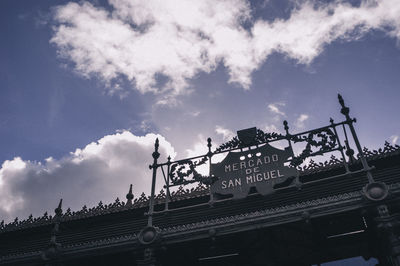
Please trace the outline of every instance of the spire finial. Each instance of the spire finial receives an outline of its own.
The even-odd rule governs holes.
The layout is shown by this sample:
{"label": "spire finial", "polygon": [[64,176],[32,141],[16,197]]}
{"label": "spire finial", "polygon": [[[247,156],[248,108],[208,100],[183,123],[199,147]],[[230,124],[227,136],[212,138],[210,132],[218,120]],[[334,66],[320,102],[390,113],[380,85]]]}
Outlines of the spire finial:
{"label": "spire finial", "polygon": [[344,101],[342,96],[339,92],[338,94],[338,98],[339,102],[340,103],[343,108],[344,106]]}
{"label": "spire finial", "polygon": [[349,114],[349,110],[351,110],[347,107],[345,105],[343,97],[342,98],[341,94],[338,94],[338,99],[340,104],[342,108],[341,109],[341,113],[347,117],[345,118],[349,120],[350,119]]}
{"label": "spire finial", "polygon": [[155,143],[155,150],[158,151],[159,144],[159,140],[160,139],[156,138]]}
{"label": "spire finial", "polygon": [[130,184],[130,186],[128,194],[126,195],[127,201],[127,205],[132,205],[132,201],[134,197],[134,196],[132,192],[132,184]]}
{"label": "spire finial", "polygon": [[56,217],[57,215],[58,217],[61,216],[63,211],[62,210],[62,200],[64,199],[60,199],[58,206],[55,210]]}
{"label": "spire finial", "polygon": [[57,242],[57,236],[59,232],[59,228],[61,219],[62,211],[62,199],[60,199],[58,206],[55,210],[54,222],[54,226],[51,232],[51,238],[46,250],[43,251],[41,255],[42,259],[46,261],[55,259],[59,256],[61,245],[61,244]]}
{"label": "spire finial", "polygon": [[152,155],[154,159],[158,159],[160,155],[159,151],[158,153],[159,144],[159,140],[160,139],[156,138],[155,143],[155,150],[152,154]]}
{"label": "spire finial", "polygon": [[212,154],[211,150],[212,144],[212,140],[209,136],[209,138],[207,138],[207,140],[208,154],[206,155],[211,156]]}
{"label": "spire finial", "polygon": [[288,124],[289,123],[285,120],[284,119],[283,123],[285,131],[288,133],[288,128],[289,130]]}

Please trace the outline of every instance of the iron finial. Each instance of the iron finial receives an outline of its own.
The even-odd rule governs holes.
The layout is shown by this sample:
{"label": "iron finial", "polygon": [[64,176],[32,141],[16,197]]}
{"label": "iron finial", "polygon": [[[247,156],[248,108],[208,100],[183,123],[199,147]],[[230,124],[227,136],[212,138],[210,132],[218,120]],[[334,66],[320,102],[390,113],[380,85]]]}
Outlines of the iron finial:
{"label": "iron finial", "polygon": [[350,145],[348,140],[347,139],[345,140],[344,141],[346,148],[346,152],[344,153],[348,156],[349,160],[350,163],[354,163],[356,160],[354,156],[354,152],[355,153],[353,149],[351,149]]}
{"label": "iron finial", "polygon": [[344,101],[342,96],[339,92],[338,94],[338,98],[339,102],[340,103],[343,108],[344,106]]}
{"label": "iron finial", "polygon": [[55,210],[56,217],[57,216],[61,216],[63,211],[62,210],[62,199],[60,199],[58,206]]}
{"label": "iron finial", "polygon": [[152,154],[152,155],[154,159],[158,159],[160,155],[159,151],[158,153],[159,144],[159,140],[160,139],[156,138],[155,143],[155,150]]}
{"label": "iron finial", "polygon": [[130,184],[130,186],[128,194],[126,196],[127,201],[127,205],[131,205],[132,203],[132,199],[133,201],[134,196],[132,192],[132,184]]}
{"label": "iron finial", "polygon": [[59,232],[60,221],[60,217],[62,214],[62,199],[60,199],[58,206],[55,210],[56,215],[55,216],[53,229],[51,231],[51,236],[50,241],[47,247],[47,249],[42,252],[41,256],[43,260],[51,260],[55,259],[59,256],[61,245],[61,244],[57,242],[57,236]]}
{"label": "iron finial", "polygon": [[211,149],[212,145],[212,140],[209,136],[209,138],[207,138],[207,143],[208,151],[207,156],[211,157],[212,155]]}
{"label": "iron finial", "polygon": [[340,104],[342,108],[341,109],[341,113],[346,116],[347,119],[351,119],[348,117],[349,113],[349,108],[345,106],[345,104],[342,96],[340,95],[342,94],[338,94],[338,99]]}
{"label": "iron finial", "polygon": [[289,127],[288,128],[288,123],[285,119],[283,122],[283,123],[285,131],[288,131]]}
{"label": "iron finial", "polygon": [[159,144],[159,140],[160,139],[156,138],[155,143],[155,150],[159,151],[158,150]]}

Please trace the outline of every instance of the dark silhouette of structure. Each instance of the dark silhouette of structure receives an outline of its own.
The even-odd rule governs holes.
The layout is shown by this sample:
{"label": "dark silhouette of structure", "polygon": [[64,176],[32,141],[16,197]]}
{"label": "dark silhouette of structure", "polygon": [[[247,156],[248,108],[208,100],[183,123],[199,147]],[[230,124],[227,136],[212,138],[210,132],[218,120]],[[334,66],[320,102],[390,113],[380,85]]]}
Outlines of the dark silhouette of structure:
{"label": "dark silhouette of structure", "polygon": [[[339,94],[342,114],[347,118],[338,124],[331,119],[328,126],[296,134],[289,133],[288,123],[284,122],[285,134],[265,133],[254,128],[239,131],[237,137],[213,150],[211,140],[206,141],[209,151],[206,155],[181,160],[159,163],[158,140],[153,154],[151,195],[134,198],[131,184],[125,203],[118,199],[112,204],[104,205],[101,201],[97,207],[73,212],[69,209],[63,212],[61,199],[54,216],[44,216],[0,225],[0,265],[273,265],[313,265],[353,257],[376,258],[380,265],[400,265],[399,215],[400,211],[400,147],[386,142],[383,149],[372,151],[362,149],[353,126],[355,120],[349,116],[349,109]],[[329,161],[318,163],[311,160],[306,166],[300,166],[308,157],[336,152],[340,157],[331,156]],[[197,166],[208,164],[210,168],[209,175],[202,175],[197,170]],[[297,143],[304,144],[305,148],[299,155],[294,155],[292,147]],[[269,146],[278,141],[288,143],[284,151]],[[228,154],[222,162],[216,163],[211,162],[215,154]],[[163,180],[165,185],[159,194],[155,194],[156,180]],[[192,183],[198,185],[188,188],[184,187]],[[343,129],[342,135],[338,134],[338,129]],[[162,178],[156,179],[161,172]],[[355,145],[355,152],[350,146]]]}

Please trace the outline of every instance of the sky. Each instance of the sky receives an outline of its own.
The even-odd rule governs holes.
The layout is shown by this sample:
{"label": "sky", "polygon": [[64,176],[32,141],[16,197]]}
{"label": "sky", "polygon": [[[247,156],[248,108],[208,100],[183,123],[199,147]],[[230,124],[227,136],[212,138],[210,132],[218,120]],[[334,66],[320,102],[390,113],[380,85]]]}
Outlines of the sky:
{"label": "sky", "polygon": [[79,210],[83,205],[94,206],[100,201],[111,203],[118,197],[124,200],[131,183],[136,198],[143,192],[149,195],[151,172],[147,167],[151,163],[155,137],[160,139],[161,162],[169,155],[176,159],[205,153],[207,136],[212,138],[214,147],[230,139],[238,130],[255,126],[266,132],[283,132],[282,120],[288,120],[291,133],[327,125],[331,116],[336,121],[343,120],[336,94],[341,93],[350,109],[350,114],[357,118],[356,129],[362,145],[373,149],[382,148],[385,140],[398,145],[400,132],[398,101],[400,97],[400,0],[331,1],[285,0],[246,1],[234,0],[214,1],[118,0],[78,1],[52,0],[1,0],[0,5],[0,220],[11,221],[17,216],[23,220],[31,214],[38,217],[46,211],[52,213],[61,197],[65,207]]}

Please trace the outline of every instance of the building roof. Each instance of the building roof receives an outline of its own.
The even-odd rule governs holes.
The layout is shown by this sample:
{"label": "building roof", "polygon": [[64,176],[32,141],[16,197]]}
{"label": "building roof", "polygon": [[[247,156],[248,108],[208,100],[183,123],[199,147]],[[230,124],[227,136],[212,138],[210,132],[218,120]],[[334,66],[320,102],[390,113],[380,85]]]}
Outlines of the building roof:
{"label": "building roof", "polygon": [[[165,243],[171,243],[209,236],[212,227],[222,235],[258,227],[269,227],[284,223],[303,221],[311,218],[334,213],[359,213],[361,209],[367,209],[370,203],[365,199],[362,189],[368,182],[359,160],[349,165],[355,174],[330,178],[344,172],[344,168],[341,160],[332,156],[328,162],[320,163],[311,162],[300,170],[300,179],[304,185],[300,188],[283,188],[268,196],[262,196],[256,193],[251,194],[248,198],[239,200],[225,200],[209,206],[209,189],[203,185],[188,189],[181,187],[171,194],[170,210],[154,217],[153,224],[158,227]],[[147,225],[147,218],[144,214],[148,209],[149,197],[144,194],[127,204],[117,198],[114,203],[106,204],[101,203],[91,208],[84,207],[78,211],[66,210],[60,217],[52,216],[46,213],[41,217],[35,218],[31,216],[25,220],[16,220],[8,224],[2,223],[0,227],[0,264],[12,263],[18,260],[31,259],[40,260],[40,256],[49,244],[51,231],[57,221],[60,225],[57,240],[65,257],[72,256],[93,250],[131,249],[138,245],[137,234]],[[393,201],[396,195],[400,195],[400,145],[391,146],[387,141],[382,149],[371,151],[364,149],[364,153],[370,165],[374,167],[372,173],[375,181],[387,183],[392,196],[386,200]],[[165,192],[161,191],[156,197],[155,211],[162,211],[164,207]]]}

